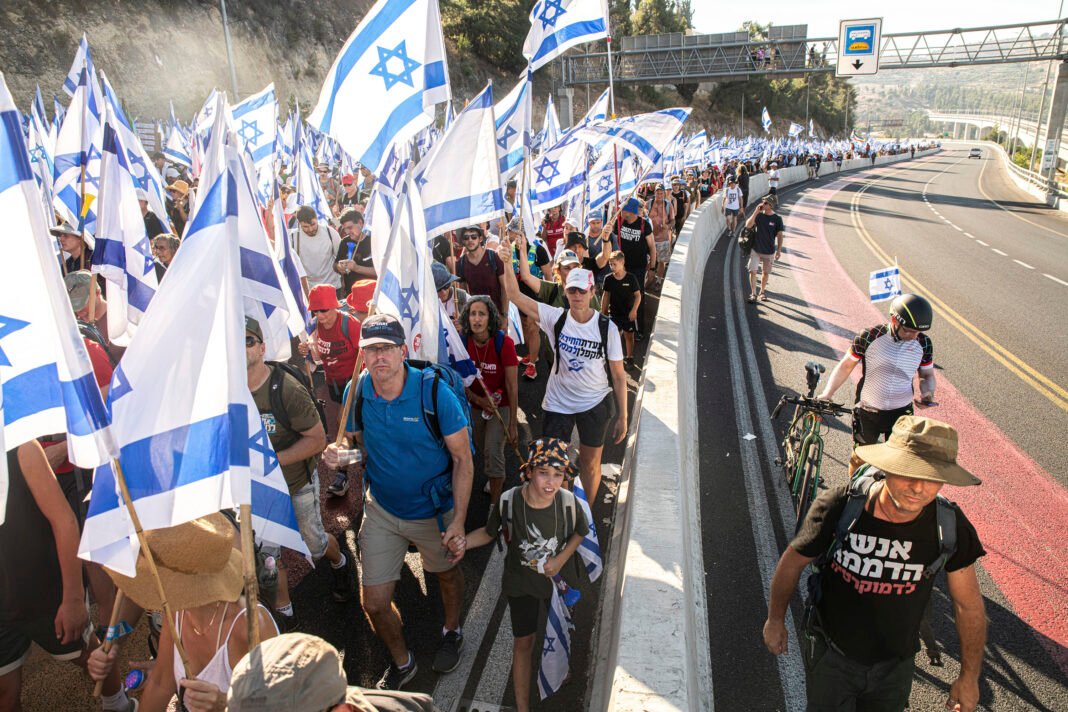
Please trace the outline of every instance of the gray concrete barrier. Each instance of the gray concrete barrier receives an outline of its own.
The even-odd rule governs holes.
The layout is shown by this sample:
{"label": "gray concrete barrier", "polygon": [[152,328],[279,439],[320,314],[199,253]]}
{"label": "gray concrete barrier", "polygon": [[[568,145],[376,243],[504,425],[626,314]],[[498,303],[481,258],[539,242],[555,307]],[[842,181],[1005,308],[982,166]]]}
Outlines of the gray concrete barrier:
{"label": "gray concrete barrier", "polygon": [[[623,712],[655,712],[671,710],[707,712],[713,711],[713,688],[698,496],[699,467],[697,445],[695,374],[701,297],[706,261],[726,228],[719,194],[690,215],[676,243],[660,297],[659,308],[632,417],[631,433],[621,475],[610,561],[606,569],[593,646],[595,658],[588,692],[589,710],[611,710]],[[780,169],[780,188],[808,179],[805,166]],[[767,193],[767,175],[759,174],[750,178],[750,203]],[[870,159],[843,161],[842,171],[871,167]],[[908,154],[876,158],[875,166],[907,159]],[[821,178],[837,172],[834,163],[823,163]]]}

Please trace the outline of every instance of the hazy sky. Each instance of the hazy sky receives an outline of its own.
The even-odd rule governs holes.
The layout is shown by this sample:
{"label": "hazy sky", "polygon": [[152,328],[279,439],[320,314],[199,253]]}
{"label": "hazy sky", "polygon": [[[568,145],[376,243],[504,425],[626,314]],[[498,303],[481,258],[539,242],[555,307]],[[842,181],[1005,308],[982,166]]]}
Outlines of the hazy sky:
{"label": "hazy sky", "polygon": [[756,2],[715,0],[693,0],[695,30],[704,33],[734,32],[744,20],[755,20],[762,23],[771,22],[777,25],[808,24],[810,38],[837,36],[839,20],[883,17],[883,34],[929,30],[940,30],[1052,20],[1058,16],[1059,0],[1016,0],[1012,2],[945,0],[896,0],[892,2],[869,0],[857,0],[847,3],[824,0],[760,0]]}

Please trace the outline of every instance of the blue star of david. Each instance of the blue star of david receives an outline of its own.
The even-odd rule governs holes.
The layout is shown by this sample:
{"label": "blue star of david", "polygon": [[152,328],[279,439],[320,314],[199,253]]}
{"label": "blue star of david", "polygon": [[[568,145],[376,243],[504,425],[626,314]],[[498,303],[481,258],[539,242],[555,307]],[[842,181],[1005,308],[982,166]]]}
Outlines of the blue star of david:
{"label": "blue star of david", "polygon": [[[12,317],[6,317],[0,314],[0,340],[21,329],[29,325],[29,322],[16,319]],[[2,348],[0,348],[0,366],[12,366],[11,362],[4,353]]]}
{"label": "blue star of david", "polygon": [[44,152],[43,147],[38,145],[31,149],[30,154],[31,162],[36,163],[43,161],[45,156]]}
{"label": "blue star of david", "polygon": [[[402,40],[396,48],[391,50],[378,46],[379,63],[374,66],[370,72],[371,75],[381,76],[385,82],[385,87],[387,91],[399,82],[414,88],[414,80],[412,74],[421,64],[407,56],[405,42]],[[388,64],[391,59],[396,59],[400,60],[402,68],[399,73],[394,73],[389,70]]]}
{"label": "blue star of david", "polygon": [[552,652],[556,652],[555,645],[556,638],[546,635],[544,639],[543,655]]}
{"label": "blue star of david", "polygon": [[261,454],[263,460],[263,475],[266,476],[279,464],[275,452],[271,446],[266,431],[261,425],[260,429],[250,437],[249,442],[250,451]]}
{"label": "blue star of david", "polygon": [[559,18],[563,16],[567,11],[561,5],[562,0],[545,0],[538,18],[542,23],[543,30],[554,28]]}
{"label": "blue star of david", "polygon": [[257,147],[259,140],[265,133],[258,128],[258,120],[247,121],[241,118],[241,127],[237,132],[240,137],[247,143]]}
{"label": "blue star of david", "polygon": [[203,115],[205,119],[209,119],[213,116],[214,105],[210,104],[205,106],[203,110]]}
{"label": "blue star of david", "polygon": [[893,283],[891,279],[886,277],[885,282],[885,289],[889,291],[893,288]]}
{"label": "blue star of david", "polygon": [[428,180],[425,178],[425,174],[419,174],[415,179],[417,186],[420,190],[428,184]]}
{"label": "blue star of david", "polygon": [[154,269],[154,262],[151,251],[151,247],[147,235],[134,245],[135,251],[142,255],[144,262],[144,268],[143,275],[146,275]]}
{"label": "blue star of david", "polygon": [[503,135],[496,140],[501,149],[506,149],[510,138],[518,133],[512,126],[506,126]]}
{"label": "blue star of david", "polygon": [[399,290],[400,294],[400,317],[414,323],[419,320],[419,298],[418,291],[413,284],[407,287],[403,287]]}
{"label": "blue star of david", "polygon": [[604,175],[599,179],[598,184],[598,188],[605,191],[610,189],[612,185],[612,179],[609,175]]}
{"label": "blue star of david", "polygon": [[552,180],[560,175],[558,168],[559,161],[552,161],[545,157],[542,162],[535,168],[537,175],[536,183],[542,183],[551,184]]}
{"label": "blue star of david", "polygon": [[132,388],[120,364],[114,371],[108,394],[109,404],[114,402],[128,393],[132,392]]}

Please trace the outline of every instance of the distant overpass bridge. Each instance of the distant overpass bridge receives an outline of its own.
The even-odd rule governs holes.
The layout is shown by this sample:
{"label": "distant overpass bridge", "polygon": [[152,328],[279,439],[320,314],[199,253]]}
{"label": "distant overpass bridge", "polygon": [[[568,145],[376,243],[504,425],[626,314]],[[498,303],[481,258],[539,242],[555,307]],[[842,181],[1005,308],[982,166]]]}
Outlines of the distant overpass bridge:
{"label": "distant overpass bridge", "polygon": [[[930,122],[953,124],[952,137],[959,139],[978,139],[982,130],[997,126],[1001,130],[1013,135],[1016,121],[1015,117],[1005,115],[994,112],[949,112],[927,111]],[[1022,116],[1019,121],[1019,140],[1028,147],[1035,145],[1037,130],[1037,116]],[[1066,132],[1062,131],[1062,138],[1058,153],[1060,161],[1068,162],[1068,144],[1063,140]],[[1045,122],[1043,122],[1043,134],[1045,134]]]}

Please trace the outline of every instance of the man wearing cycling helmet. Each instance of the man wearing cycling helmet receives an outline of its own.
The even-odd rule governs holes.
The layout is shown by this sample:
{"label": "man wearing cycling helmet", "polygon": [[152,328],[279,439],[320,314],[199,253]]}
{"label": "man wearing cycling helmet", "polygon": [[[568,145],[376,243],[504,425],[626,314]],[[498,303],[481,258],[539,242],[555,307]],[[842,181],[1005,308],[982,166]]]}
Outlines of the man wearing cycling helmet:
{"label": "man wearing cycling helmet", "polygon": [[[934,310],[925,298],[912,294],[904,294],[894,298],[889,311],[890,321],[864,330],[856,335],[850,348],[832,372],[827,384],[819,395],[819,399],[829,399],[848,378],[858,363],[863,363],[863,372],[856,389],[853,425],[854,442],[856,446],[873,444],[888,437],[898,417],[913,414],[914,374],[919,374],[920,406],[935,405],[935,379],[932,342],[925,332],[931,327]],[[861,460],[854,454],[850,460],[850,476],[860,466]]]}

